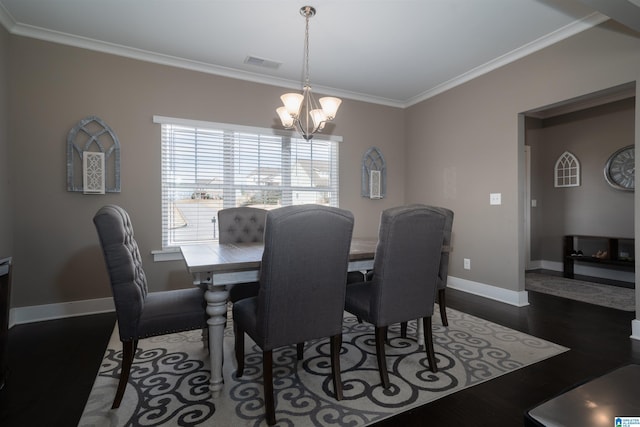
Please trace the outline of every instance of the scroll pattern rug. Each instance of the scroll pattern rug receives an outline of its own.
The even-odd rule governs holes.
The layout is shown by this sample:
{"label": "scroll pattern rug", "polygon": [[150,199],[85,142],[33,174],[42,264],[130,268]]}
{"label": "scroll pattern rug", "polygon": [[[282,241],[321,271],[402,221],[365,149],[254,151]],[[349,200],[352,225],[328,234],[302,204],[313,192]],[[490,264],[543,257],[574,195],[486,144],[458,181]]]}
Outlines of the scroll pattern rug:
{"label": "scroll pattern rug", "polygon": [[[424,350],[419,348],[415,338],[415,322],[410,322],[408,338],[399,337],[399,328],[390,327],[387,360],[392,386],[387,391],[381,387],[375,356],[375,345],[372,326],[345,314],[341,367],[345,398],[339,402],[334,399],[330,377],[329,346],[328,339],[306,343],[303,362],[296,362],[295,346],[274,351],[274,380],[277,426],[364,426],[564,352],[566,348],[454,310],[448,309],[449,327],[443,327],[437,314],[433,316],[435,348],[439,371],[435,375],[430,371]],[[140,341],[127,390],[119,410],[110,410],[115,391],[122,354],[115,329],[79,425],[84,426],[179,426],[183,425],[224,426],[265,426],[262,380],[262,358],[260,349],[247,337],[244,375],[240,379],[235,376],[235,361],[232,354],[233,333],[228,324],[225,336],[224,389],[219,398],[211,399],[208,389],[209,370],[207,352],[203,345],[201,331],[169,335]]]}
{"label": "scroll pattern rug", "polygon": [[635,311],[635,289],[631,289],[617,286],[595,283],[572,279],[540,273],[528,272],[525,275],[525,289],[553,295],[561,297],[593,304],[625,311]]}

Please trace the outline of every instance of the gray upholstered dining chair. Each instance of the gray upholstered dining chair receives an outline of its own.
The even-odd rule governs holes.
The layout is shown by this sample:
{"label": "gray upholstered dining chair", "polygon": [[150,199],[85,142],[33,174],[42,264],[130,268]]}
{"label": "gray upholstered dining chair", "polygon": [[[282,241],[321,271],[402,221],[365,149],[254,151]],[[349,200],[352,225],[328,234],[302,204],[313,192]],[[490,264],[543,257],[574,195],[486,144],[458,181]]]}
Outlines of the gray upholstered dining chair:
{"label": "gray upholstered dining chair", "polygon": [[260,272],[260,286],[258,296],[237,301],[233,307],[233,315],[235,334],[235,351],[238,368],[237,377],[243,376],[244,366],[244,334],[248,334],[262,350],[263,362],[264,395],[268,425],[275,425],[275,410],[272,365],[272,351],[280,347],[296,344],[298,360],[302,358],[302,343],[309,340],[330,337],[332,374],[335,398],[342,400],[342,387],[339,356],[341,344],[346,278],[354,220],[353,215],[348,211],[337,208],[318,205],[299,205],[279,208],[269,212],[266,220],[264,248]]}
{"label": "gray upholstered dining chair", "polygon": [[415,319],[423,319],[426,352],[430,370],[437,373],[437,368],[433,344],[431,315],[433,314],[445,223],[445,214],[422,206],[404,206],[386,209],[381,216],[378,245],[376,249],[373,272],[370,281],[347,285],[345,309],[362,320],[371,323],[375,326],[375,340],[378,366],[382,384],[385,389],[390,386],[386,363],[385,346],[386,331],[389,325]]}
{"label": "gray upholstered dining chair", "polygon": [[112,409],[119,407],[125,391],[139,339],[172,333],[207,328],[207,317],[205,309],[204,291],[199,287],[157,292],[149,292],[140,254],[128,213],[121,207],[114,205],[106,205],[98,210],[93,219],[98,234],[110,280],[115,307],[119,334],[123,347],[122,367],[118,386]]}
{"label": "gray upholstered dining chair", "polygon": [[[259,208],[245,206],[241,207],[225,208],[217,212],[218,219],[219,239],[219,243],[244,243],[263,242],[264,238],[264,232],[267,210]],[[241,299],[258,295],[259,282],[237,284],[229,287],[229,300],[234,303]]]}
{"label": "gray upholstered dining chair", "polygon": [[[454,216],[454,212],[448,208],[417,204],[411,206],[422,206],[445,214],[445,223],[443,241],[443,246],[440,261],[437,284],[437,297],[442,324],[448,327],[448,320],[446,312],[446,291],[448,276],[449,261],[451,249],[452,237],[452,228]],[[407,322],[402,322],[402,335],[406,336]],[[367,280],[371,280],[373,272],[369,271],[367,276]]]}
{"label": "gray upholstered dining chair", "polygon": [[244,243],[263,242],[265,223],[267,211],[264,209],[246,206],[227,208],[218,211],[218,216],[219,238],[220,243]]}

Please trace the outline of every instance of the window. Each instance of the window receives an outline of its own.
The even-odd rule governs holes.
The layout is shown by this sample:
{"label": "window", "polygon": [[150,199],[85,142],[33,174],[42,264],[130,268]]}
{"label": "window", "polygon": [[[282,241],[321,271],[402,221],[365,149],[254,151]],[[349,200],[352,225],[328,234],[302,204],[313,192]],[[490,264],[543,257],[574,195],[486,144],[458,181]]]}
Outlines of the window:
{"label": "window", "polygon": [[571,153],[566,151],[557,159],[555,166],[555,187],[572,187],[580,185],[580,164],[577,158]]}
{"label": "window", "polygon": [[153,121],[162,125],[162,201],[163,249],[175,247],[181,244],[217,240],[217,211],[227,207],[250,206],[271,209],[283,206],[311,203],[338,206],[338,137],[328,140],[316,138],[309,142],[287,133],[277,134],[271,129],[250,128],[242,126],[177,119],[156,116]]}

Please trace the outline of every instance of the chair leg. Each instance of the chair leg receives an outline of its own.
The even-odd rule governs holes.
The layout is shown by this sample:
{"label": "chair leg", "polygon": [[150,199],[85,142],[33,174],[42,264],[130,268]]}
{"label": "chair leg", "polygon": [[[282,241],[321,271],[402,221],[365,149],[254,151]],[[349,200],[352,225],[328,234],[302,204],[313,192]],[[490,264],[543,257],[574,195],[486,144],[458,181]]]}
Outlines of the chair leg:
{"label": "chair leg", "polygon": [[376,353],[379,371],[382,384],[385,389],[389,388],[390,385],[389,380],[386,363],[385,340],[387,330],[387,326],[380,327],[376,326],[375,329]]}
{"label": "chair leg", "polygon": [[425,344],[426,351],[430,370],[435,374],[438,370],[435,355],[433,338],[432,331],[432,320],[430,316],[423,318],[423,329]]}
{"label": "chair leg", "polygon": [[240,330],[234,322],[235,349],[235,354],[237,365],[237,371],[236,373],[237,377],[241,377],[243,375],[244,365],[244,332]]}
{"label": "chair leg", "polygon": [[448,321],[446,311],[446,299],[445,294],[446,288],[443,288],[438,290],[438,300],[441,318],[443,326],[448,326]]}
{"label": "chair leg", "polygon": [[302,343],[298,343],[296,347],[297,347],[297,360],[299,361],[303,359],[304,346],[304,342]]}
{"label": "chair leg", "polygon": [[331,360],[333,381],[335,396],[336,400],[342,400],[343,396],[343,391],[341,378],[340,357],[340,352],[342,340],[342,335],[341,334],[330,337],[331,351]]}
{"label": "chair leg", "polygon": [[122,342],[123,346],[123,354],[121,371],[118,385],[115,397],[111,409],[117,409],[120,405],[127,385],[130,372],[135,353],[135,349],[137,348],[137,341],[129,341],[125,342]]}
{"label": "chair leg", "polygon": [[267,351],[263,351],[263,369],[264,391],[265,406],[267,423],[270,426],[276,424],[273,383],[272,360],[272,350]]}
{"label": "chair leg", "polygon": [[401,325],[401,336],[402,338],[406,338],[407,336],[407,330],[408,322],[402,322]]}

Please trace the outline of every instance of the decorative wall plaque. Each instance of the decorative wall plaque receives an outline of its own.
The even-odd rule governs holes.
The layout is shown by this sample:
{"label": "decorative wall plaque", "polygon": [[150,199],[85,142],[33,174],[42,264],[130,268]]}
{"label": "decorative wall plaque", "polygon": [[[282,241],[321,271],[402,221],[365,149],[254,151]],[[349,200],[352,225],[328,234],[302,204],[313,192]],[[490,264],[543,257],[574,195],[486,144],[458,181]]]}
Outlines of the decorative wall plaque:
{"label": "decorative wall plaque", "polygon": [[104,153],[85,151],[83,154],[83,190],[84,194],[105,194],[105,172]]}
{"label": "decorative wall plaque", "polygon": [[[67,138],[67,191],[82,192],[86,194],[103,194],[107,192],[120,192],[120,146],[117,136],[105,122],[96,116],[90,116],[78,122],[70,131]],[[101,155],[91,155],[95,153]]]}
{"label": "decorative wall plaque", "polygon": [[372,146],[364,155],[362,161],[362,172],[361,193],[362,197],[367,197],[373,199],[380,199],[385,197],[386,193],[386,164],[381,152],[378,148]]}

